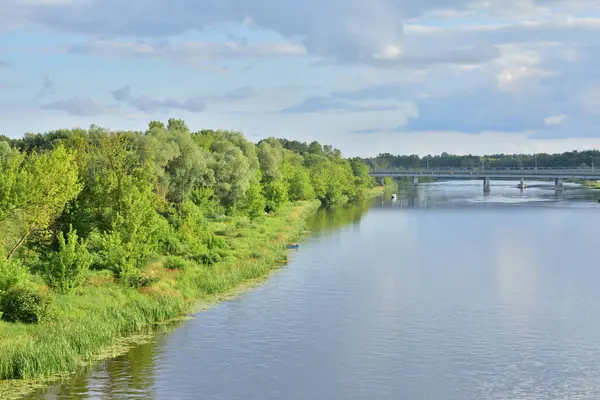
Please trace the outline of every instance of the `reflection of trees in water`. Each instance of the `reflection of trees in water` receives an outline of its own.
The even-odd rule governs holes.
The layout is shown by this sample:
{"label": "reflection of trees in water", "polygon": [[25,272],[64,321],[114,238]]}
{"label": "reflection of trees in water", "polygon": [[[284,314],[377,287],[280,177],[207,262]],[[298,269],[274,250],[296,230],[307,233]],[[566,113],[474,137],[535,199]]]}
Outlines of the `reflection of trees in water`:
{"label": "reflection of trees in water", "polygon": [[362,217],[371,206],[373,201],[365,201],[360,203],[350,204],[342,207],[322,208],[317,211],[307,222],[307,229],[312,232],[333,231],[341,226],[359,222]]}
{"label": "reflection of trees in water", "polygon": [[38,399],[74,400],[94,398],[119,399],[126,398],[154,398],[153,391],[155,380],[155,360],[160,351],[166,337],[160,334],[158,340],[136,346],[130,349],[126,354],[110,360],[103,361],[92,368],[81,371],[65,382],[45,392],[39,393],[33,398]]}
{"label": "reflection of trees in water", "polygon": [[125,355],[106,363],[106,372],[108,376],[101,391],[110,398],[120,398],[126,393],[147,394],[143,397],[152,397],[151,392],[154,381],[154,358],[156,351],[154,343],[148,343],[134,347]]}

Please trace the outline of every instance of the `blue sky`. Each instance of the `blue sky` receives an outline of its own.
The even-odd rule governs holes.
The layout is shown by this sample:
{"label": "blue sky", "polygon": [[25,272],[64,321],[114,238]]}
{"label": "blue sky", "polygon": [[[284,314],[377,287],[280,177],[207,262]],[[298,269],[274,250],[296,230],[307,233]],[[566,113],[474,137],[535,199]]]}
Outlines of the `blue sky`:
{"label": "blue sky", "polygon": [[144,129],[150,119],[184,118],[191,129],[214,128],[242,130],[253,142],[269,136],[330,143],[346,154],[368,156],[383,152],[424,155],[428,153],[556,152],[600,147],[600,1],[594,0],[416,0],[136,0],[0,0],[0,132],[16,138],[26,132],[37,132],[95,124],[111,129]]}

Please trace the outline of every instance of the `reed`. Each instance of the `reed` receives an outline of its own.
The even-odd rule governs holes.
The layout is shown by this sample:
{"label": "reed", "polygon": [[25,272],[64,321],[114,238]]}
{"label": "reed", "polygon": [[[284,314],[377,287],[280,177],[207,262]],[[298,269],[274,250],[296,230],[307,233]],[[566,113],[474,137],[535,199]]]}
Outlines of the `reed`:
{"label": "reed", "polygon": [[246,218],[228,218],[222,221],[211,223],[211,229],[227,240],[228,249],[222,261],[210,266],[187,263],[184,268],[173,268],[174,261],[166,259],[151,263],[142,273],[157,278],[156,282],[150,286],[139,289],[128,288],[100,275],[92,276],[85,285],[69,294],[55,294],[50,312],[50,317],[41,324],[0,323],[0,380],[41,378],[71,373],[79,367],[99,359],[106,348],[114,344],[120,338],[145,331],[160,323],[179,317],[193,309],[198,303],[209,304],[233,295],[265,278],[270,272],[287,262],[286,243],[298,240],[304,231],[306,218],[318,208],[319,203],[314,201],[285,205],[277,214],[263,217],[255,221],[250,221]]}

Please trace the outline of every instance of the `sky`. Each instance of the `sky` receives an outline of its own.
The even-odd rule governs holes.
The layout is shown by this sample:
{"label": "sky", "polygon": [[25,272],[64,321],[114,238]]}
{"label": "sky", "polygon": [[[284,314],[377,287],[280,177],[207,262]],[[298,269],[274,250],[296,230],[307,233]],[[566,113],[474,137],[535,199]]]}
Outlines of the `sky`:
{"label": "sky", "polygon": [[99,0],[0,0],[0,133],[16,138],[26,133],[96,125],[113,130],[145,129],[149,121],[183,118],[191,129],[229,129],[243,132],[253,142],[270,136],[332,144],[348,156],[371,156],[381,153],[426,155],[442,153],[467,154],[554,152],[600,148],[600,0]]}

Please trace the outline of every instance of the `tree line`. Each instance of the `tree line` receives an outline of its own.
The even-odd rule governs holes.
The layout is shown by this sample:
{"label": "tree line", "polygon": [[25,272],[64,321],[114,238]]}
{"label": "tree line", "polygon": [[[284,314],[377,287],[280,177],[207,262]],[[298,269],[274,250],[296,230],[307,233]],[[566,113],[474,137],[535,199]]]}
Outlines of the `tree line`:
{"label": "tree line", "polygon": [[131,286],[141,285],[138,270],[157,256],[174,256],[203,265],[211,265],[220,259],[221,249],[227,246],[221,237],[205,229],[207,220],[228,216],[240,216],[255,220],[275,212],[287,201],[319,200],[325,205],[335,205],[362,198],[375,181],[369,175],[369,167],[358,158],[344,159],[338,149],[317,142],[307,143],[269,138],[253,144],[238,132],[215,130],[190,131],[182,119],[169,119],[168,124],[152,120],[145,131],[110,131],[93,125],[88,129],[57,130],[41,134],[26,134],[18,140],[0,136],[0,276],[0,299],[25,274],[32,272],[54,291],[68,292],[81,285],[87,269],[108,270],[120,281]]}
{"label": "tree line", "polygon": [[446,168],[450,167],[473,168],[496,168],[531,168],[535,167],[544,168],[574,168],[600,166],[600,150],[588,150],[586,151],[572,151],[554,154],[541,153],[533,154],[494,154],[482,156],[472,155],[453,155],[445,152],[439,155],[419,157],[418,155],[393,155],[389,153],[382,153],[375,157],[361,159],[372,168],[378,170],[385,170],[427,168]]}

